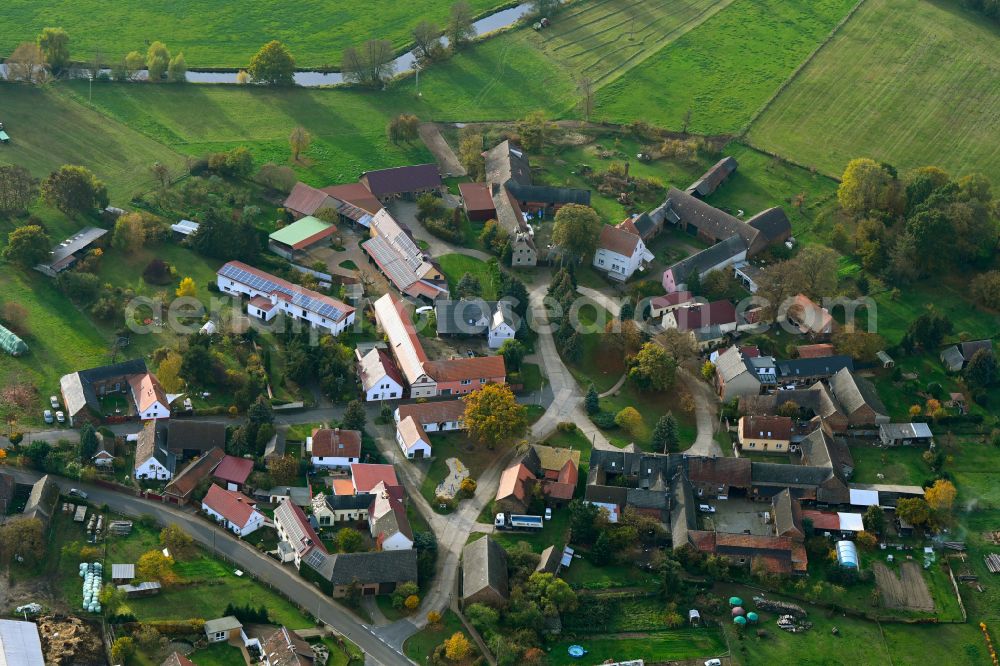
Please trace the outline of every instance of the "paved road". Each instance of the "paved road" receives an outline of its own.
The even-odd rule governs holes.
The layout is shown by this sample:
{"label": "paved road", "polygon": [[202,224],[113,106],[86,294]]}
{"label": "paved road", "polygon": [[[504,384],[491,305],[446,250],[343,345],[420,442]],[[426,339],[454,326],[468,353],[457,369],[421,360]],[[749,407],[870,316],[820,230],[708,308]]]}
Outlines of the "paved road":
{"label": "paved road", "polygon": [[[243,570],[249,572],[297,602],[322,621],[357,644],[367,655],[366,662],[387,666],[412,664],[399,650],[388,645],[348,611],[305,581],[290,566],[284,566],[245,543],[216,528],[193,514],[159,502],[150,501],[59,477],[53,477],[64,491],[71,487],[84,488],[89,495],[89,501],[95,504],[106,504],[115,512],[135,517],[144,514],[152,515],[162,524],[177,524],[204,546],[226,557]],[[31,483],[42,475],[37,472],[5,467],[4,471],[11,473],[19,483]]]}

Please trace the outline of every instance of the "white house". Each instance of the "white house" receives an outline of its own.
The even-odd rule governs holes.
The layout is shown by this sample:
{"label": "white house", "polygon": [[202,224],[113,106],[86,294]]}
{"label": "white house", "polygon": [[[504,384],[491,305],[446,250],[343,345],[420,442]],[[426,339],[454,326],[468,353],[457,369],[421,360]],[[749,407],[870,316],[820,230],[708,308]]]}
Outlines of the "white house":
{"label": "white house", "polygon": [[170,417],[169,398],[154,375],[148,372],[143,374],[131,375],[128,380],[133,400],[140,420],[153,420]]}
{"label": "white house", "polygon": [[488,338],[488,344],[491,349],[497,349],[507,340],[514,339],[516,334],[513,313],[511,308],[509,302],[501,300],[497,304],[496,308],[492,315],[489,325]]}
{"label": "white house", "polygon": [[233,533],[241,537],[247,536],[264,525],[265,518],[264,514],[256,509],[256,503],[241,493],[224,489],[213,483],[202,502],[202,510]]}
{"label": "white house", "polygon": [[217,284],[221,292],[249,296],[248,315],[270,322],[279,312],[290,318],[308,322],[312,327],[321,329],[336,336],[354,323],[356,309],[333,298],[274,276],[237,261],[230,261],[217,271]]}
{"label": "white house", "polygon": [[404,388],[403,377],[392,358],[389,352],[381,348],[373,348],[367,353],[362,355],[359,350],[355,350],[359,378],[367,401],[397,400],[403,398]]}
{"label": "white house", "polygon": [[408,416],[397,424],[396,433],[396,440],[404,455],[409,459],[418,459],[430,457],[432,450],[430,440],[422,426],[414,420],[413,416]]}
{"label": "white house", "polygon": [[647,262],[653,261],[654,256],[647,248],[639,235],[625,228],[621,225],[615,226],[605,225],[600,234],[598,245],[593,261],[593,265],[596,269],[604,272],[613,279],[621,281],[626,281]]}
{"label": "white house", "polygon": [[165,446],[162,437],[156,427],[154,421],[148,421],[138,436],[135,455],[134,474],[136,479],[168,480],[172,478],[176,463],[176,456],[168,451]]}
{"label": "white house", "polygon": [[337,429],[315,429],[310,437],[306,441],[306,450],[309,454],[313,467],[317,469],[349,469],[352,464],[360,462],[360,457],[362,442],[361,432],[354,430],[344,430]]}
{"label": "white house", "polygon": [[409,416],[427,432],[450,431],[464,429],[464,417],[465,403],[459,399],[402,405],[395,410],[394,417],[397,424]]}
{"label": "white house", "polygon": [[440,299],[435,303],[435,314],[438,336],[454,335],[475,336],[486,335],[490,349],[498,349],[506,340],[516,338],[516,321],[509,301],[492,302],[477,298],[475,299],[462,299],[457,301]]}
{"label": "white house", "polygon": [[371,536],[375,539],[376,543],[382,551],[395,550],[408,550],[413,548],[413,534],[400,497],[392,493],[383,481],[371,489],[374,497],[368,517]]}

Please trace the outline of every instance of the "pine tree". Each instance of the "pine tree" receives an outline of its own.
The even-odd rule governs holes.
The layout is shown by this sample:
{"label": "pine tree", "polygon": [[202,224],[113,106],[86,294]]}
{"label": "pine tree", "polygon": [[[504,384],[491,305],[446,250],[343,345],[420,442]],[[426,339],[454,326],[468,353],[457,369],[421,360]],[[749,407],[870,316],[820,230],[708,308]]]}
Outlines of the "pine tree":
{"label": "pine tree", "polygon": [[594,384],[591,384],[587,392],[585,399],[585,408],[588,414],[592,415],[597,414],[600,410],[599,395]]}
{"label": "pine tree", "polygon": [[366,422],[366,415],[363,405],[357,400],[353,400],[348,403],[342,423],[342,428],[350,430],[363,430]]}
{"label": "pine tree", "polygon": [[611,559],[612,555],[611,545],[606,532],[602,531],[597,538],[591,550],[590,554],[592,563],[596,566],[600,567],[609,563]]}
{"label": "pine tree", "polygon": [[89,464],[94,455],[97,453],[98,439],[96,432],[92,424],[88,422],[82,425],[80,431],[80,445],[79,449],[81,461],[85,464]]}
{"label": "pine tree", "polygon": [[679,444],[678,424],[672,413],[670,412],[660,418],[657,423],[652,434],[652,444],[657,450],[661,450],[665,453],[678,450]]}

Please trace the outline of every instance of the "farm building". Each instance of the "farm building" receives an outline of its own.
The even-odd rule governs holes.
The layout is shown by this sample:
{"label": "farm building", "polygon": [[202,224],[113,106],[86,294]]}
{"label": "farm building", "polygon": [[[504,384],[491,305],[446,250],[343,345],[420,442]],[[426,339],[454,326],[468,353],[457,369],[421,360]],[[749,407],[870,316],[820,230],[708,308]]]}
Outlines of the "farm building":
{"label": "farm building", "polygon": [[297,219],[304,219],[314,215],[325,209],[335,209],[340,205],[340,201],[329,193],[298,181],[283,203],[283,207]]}
{"label": "farm building", "polygon": [[465,546],[462,553],[462,602],[464,606],[476,603],[481,603],[492,606],[504,605],[509,595],[506,554],[503,548],[488,535]]}
{"label": "farm building", "polygon": [[707,197],[711,194],[736,171],[738,164],[735,158],[728,156],[723,158],[711,167],[698,179],[685,190],[686,193],[699,198]]}
{"label": "farm building", "polygon": [[55,277],[61,272],[67,269],[77,261],[79,255],[101,238],[108,233],[108,230],[95,227],[86,227],[62,242],[50,252],[48,260],[35,266],[35,269],[50,277]]}
{"label": "farm building", "polygon": [[311,216],[306,216],[289,225],[275,231],[269,235],[269,249],[276,254],[291,261],[295,260],[304,252],[312,248],[325,244],[329,244],[330,239],[337,230],[336,226],[332,224]]}
{"label": "farm building", "polygon": [[486,336],[490,349],[498,349],[505,340],[512,339],[516,336],[516,323],[513,311],[508,301],[503,300],[495,302],[478,299],[453,301],[440,299],[435,305],[437,332],[438,336]]}
{"label": "farm building", "polygon": [[391,594],[399,584],[417,580],[417,551],[412,549],[357,553],[316,556],[314,565],[312,561],[307,561],[323,578],[332,584],[332,596],[338,598],[347,596],[354,585],[360,586],[361,595],[368,596]]}
{"label": "farm building", "polygon": [[177,504],[184,505],[190,500],[193,492],[200,482],[209,477],[225,456],[223,449],[218,447],[212,449],[200,457],[192,461],[173,478],[166,486],[163,494],[166,501]]}
{"label": "farm building", "polygon": [[0,663],[19,666],[44,666],[44,659],[37,625],[32,622],[2,619],[0,623]]}
{"label": "farm building", "polygon": [[593,261],[594,268],[605,273],[608,277],[620,281],[627,281],[637,270],[641,269],[656,257],[647,249],[640,235],[635,229],[629,219],[617,226],[605,225],[601,231]]}
{"label": "farm building", "polygon": [[449,295],[445,276],[424,251],[420,249],[407,229],[391,216],[388,210],[383,209],[371,219],[370,228],[371,238],[363,243],[362,247],[370,259],[401,293],[414,298],[422,297],[433,302],[437,298]]}
{"label": "farm building", "polygon": [[468,218],[473,221],[484,221],[496,218],[496,209],[489,186],[482,183],[459,183],[459,189]]}
{"label": "farm building", "polygon": [[382,203],[395,198],[414,199],[421,194],[439,192],[443,184],[437,165],[430,162],[430,164],[413,165],[366,172],[358,180]]}
{"label": "farm building", "polygon": [[135,577],[135,563],[112,563],[112,582],[116,584],[124,584],[132,581]]}
{"label": "farm building", "polygon": [[153,374],[148,372],[145,362],[141,358],[120,363],[80,371],[63,376],[60,380],[60,387],[67,417],[71,425],[80,425],[80,419],[95,419],[103,414],[102,401],[118,394],[122,394],[129,398],[129,412],[134,411],[143,420],[165,419],[170,416],[169,406],[172,396],[165,393]]}
{"label": "farm building", "polygon": [[887,446],[912,445],[930,445],[933,441],[933,435],[928,423],[882,423],[879,427],[879,438],[882,443]]}

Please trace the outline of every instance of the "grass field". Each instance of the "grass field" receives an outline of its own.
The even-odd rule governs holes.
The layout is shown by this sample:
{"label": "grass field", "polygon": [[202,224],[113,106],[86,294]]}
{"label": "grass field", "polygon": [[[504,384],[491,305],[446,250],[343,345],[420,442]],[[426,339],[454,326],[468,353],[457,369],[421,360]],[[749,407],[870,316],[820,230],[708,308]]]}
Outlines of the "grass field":
{"label": "grass field", "polygon": [[201,649],[190,655],[191,660],[198,666],[241,666],[246,663],[239,648],[233,646],[226,643],[217,643]]}
{"label": "grass field", "polygon": [[587,0],[572,4],[556,16],[551,28],[534,33],[528,40],[548,57],[573,70],[581,77],[588,77],[595,86],[601,86],[617,78],[708,18],[729,5],[734,0],[672,0],[665,2],[650,0]]}
{"label": "grass field", "polygon": [[629,72],[628,76],[613,82],[598,92],[595,117],[614,122],[626,123],[640,118],[655,125],[677,130],[682,128],[684,116],[691,109],[690,131],[711,134],[735,132],[743,126],[805,58],[828,34],[854,3],[850,0],[736,0],[733,4],[670,44]]}
{"label": "grass field", "polygon": [[597,634],[554,643],[548,655],[548,664],[555,666],[580,663],[579,659],[570,656],[566,649],[573,644],[581,644],[588,652],[584,663],[597,664],[610,659],[641,659],[655,663],[696,658],[703,659],[717,656],[725,652],[725,645],[719,632],[713,629],[701,628],[642,633],[614,634]]}
{"label": "grass field", "polygon": [[[444,24],[452,2],[448,0],[422,0],[414,4],[385,0],[371,0],[362,4],[316,0],[294,0],[282,3],[246,3],[239,0],[210,0],[193,4],[151,4],[128,0],[117,5],[113,16],[102,11],[104,4],[91,0],[77,2],[58,0],[41,4],[27,0],[13,0],[4,4],[5,20],[0,28],[0,57],[6,57],[21,41],[33,41],[44,26],[62,26],[70,33],[73,59],[86,61],[94,59],[95,49],[101,52],[103,62],[113,62],[134,49],[144,53],[151,40],[162,40],[174,52],[184,51],[189,68],[245,67],[254,53],[264,44],[273,39],[281,40],[289,47],[299,67],[340,67],[342,49],[372,38],[391,40],[395,47],[400,48],[412,42],[411,31],[422,18]],[[504,3],[500,0],[470,0],[473,11],[479,13]]]}
{"label": "grass field", "polygon": [[436,258],[448,282],[449,289],[455,295],[455,287],[465,274],[469,273],[478,278],[482,289],[482,297],[486,300],[496,300],[497,289],[499,285],[495,284],[490,274],[488,264],[481,260],[461,254],[447,254]]}
{"label": "grass field", "polygon": [[183,159],[179,153],[144,136],[136,130],[109,119],[62,95],[55,89],[40,89],[19,85],[0,83],[2,121],[11,137],[11,142],[0,147],[0,164],[19,164],[29,169],[36,177],[43,178],[63,164],[79,164],[87,167],[106,183],[113,205],[125,206],[133,193],[151,190],[153,180],[148,168],[155,162],[161,162],[175,172],[183,168]]}
{"label": "grass field", "polygon": [[849,160],[860,155],[887,161],[903,169],[935,164],[958,175],[980,170],[997,183],[1000,177],[1000,76],[1000,30],[980,16],[963,10],[961,3],[919,0],[869,0],[749,129],[750,142],[838,177]]}
{"label": "grass field", "polygon": [[[431,663],[429,657],[435,648],[456,632],[462,632],[472,642],[461,621],[450,609],[443,613],[441,622],[436,626],[429,626],[407,639],[403,647],[405,653],[408,658],[419,664]],[[473,642],[473,653],[478,652]]]}

